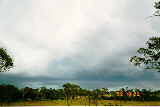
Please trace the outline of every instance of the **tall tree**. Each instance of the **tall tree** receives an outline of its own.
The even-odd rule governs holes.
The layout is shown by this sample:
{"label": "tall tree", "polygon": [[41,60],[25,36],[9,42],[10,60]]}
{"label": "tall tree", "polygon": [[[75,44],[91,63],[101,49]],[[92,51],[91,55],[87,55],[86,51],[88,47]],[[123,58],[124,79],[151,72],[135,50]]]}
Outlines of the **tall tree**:
{"label": "tall tree", "polygon": [[13,85],[7,84],[3,84],[1,85],[0,86],[0,103],[2,99],[3,100],[7,100],[5,101],[16,100],[13,98],[17,97],[18,88]]}
{"label": "tall tree", "polygon": [[80,86],[79,85],[69,84],[71,83],[67,83],[63,85],[64,89],[65,96],[67,100],[68,105],[69,103],[68,102],[71,97],[71,104],[72,106],[72,101],[76,96],[77,98],[80,88]]}
{"label": "tall tree", "polygon": [[8,54],[6,49],[2,48],[0,48],[0,72],[3,72],[8,71],[12,66],[13,68],[13,60]]}
{"label": "tall tree", "polygon": [[140,56],[135,56],[131,57],[130,62],[133,62],[135,66],[139,66],[139,67],[147,69],[151,69],[155,70],[156,69],[159,73],[160,71],[160,37],[151,37],[146,44],[147,44],[147,47],[145,48],[139,48],[137,52],[142,55]]}

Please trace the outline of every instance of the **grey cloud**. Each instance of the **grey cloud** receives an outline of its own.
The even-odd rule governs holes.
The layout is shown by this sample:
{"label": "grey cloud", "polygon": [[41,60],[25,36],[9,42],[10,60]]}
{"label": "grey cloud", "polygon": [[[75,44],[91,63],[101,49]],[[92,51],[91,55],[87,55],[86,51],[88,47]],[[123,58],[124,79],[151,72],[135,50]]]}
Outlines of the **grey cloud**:
{"label": "grey cloud", "polygon": [[57,1],[35,1],[31,2],[18,0],[13,3],[8,1],[1,1],[0,8],[2,8],[1,13],[1,27],[0,33],[2,39],[14,55],[16,66],[13,72],[5,73],[0,73],[0,83],[7,83],[14,84],[20,87],[28,86],[35,87],[39,87],[44,85],[48,87],[58,88],[62,88],[62,84],[69,82],[78,84],[85,88],[97,88],[108,87],[116,88],[125,86],[145,88],[159,87],[158,81],[159,80],[157,72],[147,71],[134,67],[129,61],[130,57],[137,54],[136,52],[139,47],[143,47],[150,36],[154,31],[157,35],[159,31],[158,19],[145,19],[152,14],[152,8],[153,1],[126,0],[118,1],[115,0],[98,2],[97,0],[93,1],[87,0],[86,2],[78,1],[72,1],[72,6],[70,2],[62,4]]}

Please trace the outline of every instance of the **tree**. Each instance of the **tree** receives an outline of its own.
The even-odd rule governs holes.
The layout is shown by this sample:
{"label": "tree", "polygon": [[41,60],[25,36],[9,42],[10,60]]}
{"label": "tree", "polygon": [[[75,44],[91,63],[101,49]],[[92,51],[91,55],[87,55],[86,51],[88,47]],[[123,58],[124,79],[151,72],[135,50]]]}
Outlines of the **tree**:
{"label": "tree", "polygon": [[12,66],[13,68],[13,59],[7,54],[7,50],[3,48],[0,48],[0,72],[3,72],[8,71]]}
{"label": "tree", "polygon": [[101,93],[101,90],[99,89],[95,89],[97,90],[93,90],[93,100],[95,101],[96,107],[98,105],[97,101]]}
{"label": "tree", "polygon": [[[137,52],[143,56],[135,56],[131,57],[130,62],[133,62],[135,66],[138,66],[142,68],[149,69],[158,70],[159,73],[160,71],[160,37],[151,37],[146,44],[147,44],[147,48],[139,48]],[[154,6],[156,10],[155,14],[153,15],[158,16],[160,16],[160,1],[156,1],[158,2],[155,2],[155,6]]]}
{"label": "tree", "polygon": [[40,92],[42,95],[42,100],[46,99],[47,95],[47,89],[44,85],[43,88],[42,86]]}
{"label": "tree", "polygon": [[18,88],[13,85],[7,84],[3,84],[1,85],[0,86],[0,102],[4,101],[8,101],[6,102],[13,100],[15,100],[15,98],[18,98]]}
{"label": "tree", "polygon": [[146,44],[147,44],[147,48],[139,48],[137,52],[143,56],[135,56],[131,57],[130,62],[133,62],[135,66],[139,66],[139,67],[147,69],[151,69],[156,70],[154,69],[158,70],[159,73],[160,71],[160,37],[151,37]]}
{"label": "tree", "polygon": [[[160,37],[152,37],[147,41],[146,45],[147,43],[147,48],[139,48],[137,52],[143,56],[134,56],[130,58],[130,62],[133,62],[135,66],[139,66],[139,67],[147,69],[151,69],[155,70],[156,69],[159,73],[160,71]],[[156,10],[154,15],[156,16],[160,16],[160,1],[156,1],[154,6]]]}
{"label": "tree", "polygon": [[156,16],[160,16],[160,1],[156,2],[155,3],[155,7],[154,5],[155,9],[157,9],[154,15]]}
{"label": "tree", "polygon": [[143,96],[142,94],[142,96],[143,100],[147,100],[151,97],[150,96],[151,91],[144,89],[142,89]]}
{"label": "tree", "polygon": [[[86,107],[86,103],[88,97],[89,103],[89,107],[90,105],[90,100],[91,94],[89,90],[85,89],[80,89],[79,93],[80,91],[80,98],[85,100],[84,103],[85,101],[85,105]],[[83,97],[84,98],[81,97],[82,95]]]}
{"label": "tree", "polygon": [[64,89],[65,96],[67,100],[68,105],[69,103],[68,102],[71,97],[71,106],[72,104],[72,100],[76,97],[77,97],[79,92],[80,86],[79,85],[69,84],[71,83],[67,83],[63,85]]}

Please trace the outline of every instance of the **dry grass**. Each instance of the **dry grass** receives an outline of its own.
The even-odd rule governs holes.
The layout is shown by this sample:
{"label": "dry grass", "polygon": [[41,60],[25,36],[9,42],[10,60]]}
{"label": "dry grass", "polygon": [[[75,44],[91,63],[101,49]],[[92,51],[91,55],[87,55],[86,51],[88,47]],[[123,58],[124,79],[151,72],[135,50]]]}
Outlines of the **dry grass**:
{"label": "dry grass", "polygon": [[[160,106],[160,101],[143,101],[145,102],[139,101],[126,101],[126,104],[124,101],[110,100],[98,100],[97,103],[98,106],[116,106],[114,105],[119,106]],[[67,101],[61,100],[53,100],[55,101],[50,102],[52,101],[34,101],[18,102],[13,102],[8,104],[4,103],[2,104],[5,106],[68,106],[67,103]],[[89,101],[84,99],[85,100],[79,100],[81,99],[72,101],[72,106],[89,106]],[[96,106],[96,102],[92,100],[91,102],[91,106]],[[71,101],[69,101],[69,105],[71,105]]]}

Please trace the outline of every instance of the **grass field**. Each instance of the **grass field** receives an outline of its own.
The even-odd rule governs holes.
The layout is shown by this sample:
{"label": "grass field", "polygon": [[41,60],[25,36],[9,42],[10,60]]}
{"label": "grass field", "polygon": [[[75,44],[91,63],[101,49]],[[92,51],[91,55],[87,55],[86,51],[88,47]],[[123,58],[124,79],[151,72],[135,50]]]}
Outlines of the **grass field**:
{"label": "grass field", "polygon": [[[124,101],[110,100],[98,100],[97,103],[98,106],[160,106],[160,101],[143,101],[145,102],[139,101],[126,101],[126,104]],[[18,102],[12,102],[8,104],[7,103],[3,103],[2,105],[5,106],[68,106],[67,101],[61,100],[56,100],[52,101],[34,101]],[[71,105],[71,101],[69,101],[69,105],[71,106],[89,106],[89,102],[88,104],[88,101],[84,100],[86,101],[82,100],[77,100],[79,101],[74,100],[73,102],[72,100],[72,105]],[[91,105],[90,106],[95,106],[96,106],[96,105],[95,101],[91,101]]]}

